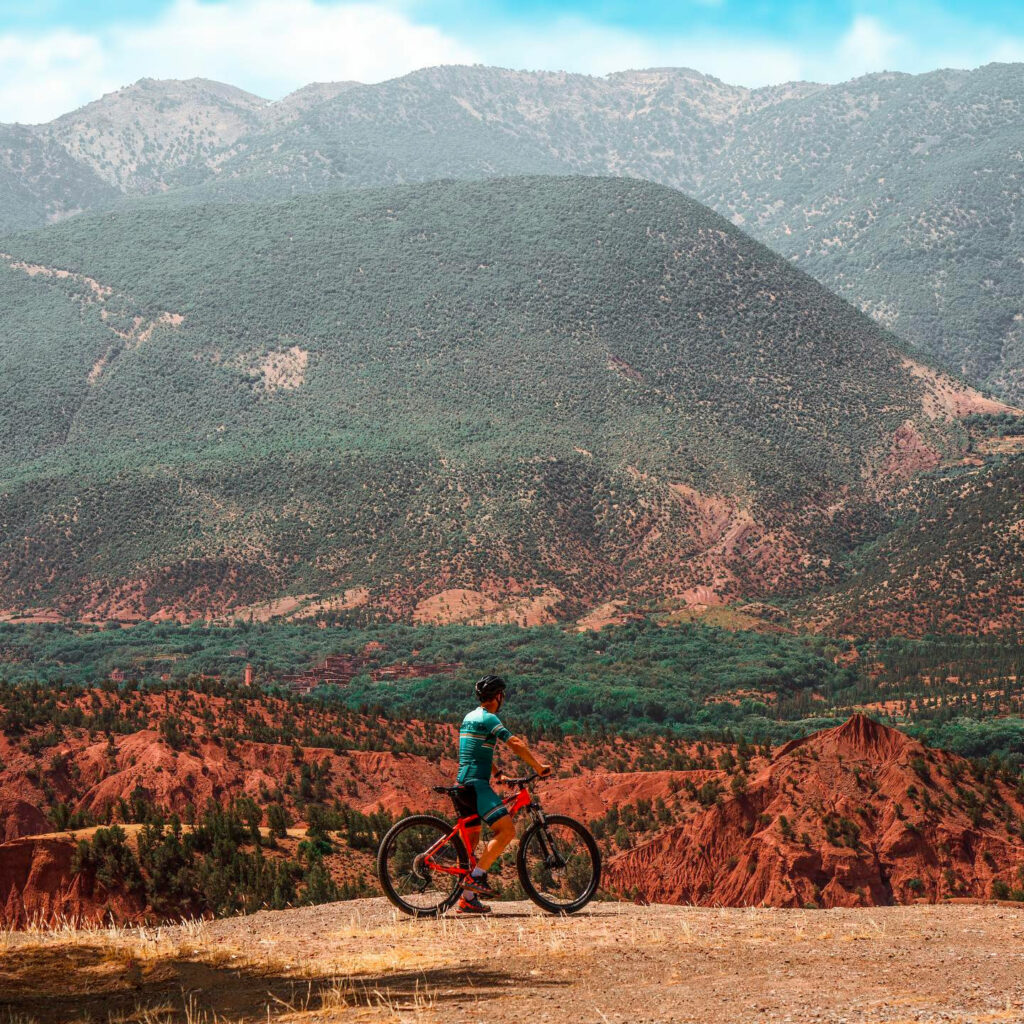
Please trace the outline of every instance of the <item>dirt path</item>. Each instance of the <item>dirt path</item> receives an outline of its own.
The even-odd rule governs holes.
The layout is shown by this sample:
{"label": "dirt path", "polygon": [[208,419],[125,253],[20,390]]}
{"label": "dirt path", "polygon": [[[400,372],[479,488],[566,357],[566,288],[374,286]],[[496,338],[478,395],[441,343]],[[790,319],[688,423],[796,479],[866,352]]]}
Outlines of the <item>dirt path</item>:
{"label": "dirt path", "polygon": [[0,1022],[15,1024],[110,1020],[210,1024],[215,1020],[348,1021],[406,1020],[431,1021],[643,1022],[913,1024],[1024,1024],[1024,907],[968,904],[823,911],[700,908],[598,903],[572,919],[556,919],[522,903],[497,904],[491,919],[415,921],[396,915],[383,900],[367,900],[162,930],[10,934],[0,937]]}

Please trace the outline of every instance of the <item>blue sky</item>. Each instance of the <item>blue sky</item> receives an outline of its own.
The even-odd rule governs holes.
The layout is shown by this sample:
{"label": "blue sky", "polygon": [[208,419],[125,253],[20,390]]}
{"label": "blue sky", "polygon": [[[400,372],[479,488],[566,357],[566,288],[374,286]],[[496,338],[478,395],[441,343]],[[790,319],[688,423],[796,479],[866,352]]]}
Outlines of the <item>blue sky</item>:
{"label": "blue sky", "polygon": [[893,70],[917,73],[940,67],[974,67],[993,60],[1024,61],[1024,3],[996,0],[980,5],[962,0],[913,0],[907,3],[738,0],[678,0],[674,3],[495,0],[115,0],[103,3],[66,0],[0,0],[0,121],[43,121],[142,77],[205,77],[226,81],[273,100],[314,79],[376,81],[440,63],[475,63],[598,74],[644,66],[690,66],[733,83],[752,87],[796,79],[839,81],[872,71]]}

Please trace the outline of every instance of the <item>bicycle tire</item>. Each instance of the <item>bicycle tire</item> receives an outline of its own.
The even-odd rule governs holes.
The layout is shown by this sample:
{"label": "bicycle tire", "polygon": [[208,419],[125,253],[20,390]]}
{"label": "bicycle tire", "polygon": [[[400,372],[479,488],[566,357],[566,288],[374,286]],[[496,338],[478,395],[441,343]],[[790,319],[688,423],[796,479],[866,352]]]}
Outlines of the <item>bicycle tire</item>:
{"label": "bicycle tire", "polygon": [[[437,917],[446,911],[458,900],[461,889],[456,876],[444,876],[452,878],[451,891],[433,904],[422,906],[407,902],[399,891],[389,869],[388,858],[403,833],[417,827],[436,830],[438,839],[451,833],[453,826],[438,816],[423,814],[405,818],[396,823],[383,838],[377,852],[377,873],[383,892],[392,904],[405,913],[415,917]],[[469,856],[459,835],[453,835],[450,841],[454,849],[460,869],[469,870]]]}
{"label": "bicycle tire", "polygon": [[[544,823],[536,822],[527,829],[519,843],[516,864],[520,884],[531,901],[549,913],[560,914],[574,913],[588,904],[596,894],[600,882],[601,868],[601,855],[595,839],[584,825],[573,818],[563,815],[547,815]],[[538,833],[547,826],[560,825],[575,831],[581,838],[590,856],[592,871],[591,878],[585,889],[577,898],[566,904],[558,903],[548,899],[539,891],[530,876],[527,861],[528,852],[532,843],[539,842]]]}

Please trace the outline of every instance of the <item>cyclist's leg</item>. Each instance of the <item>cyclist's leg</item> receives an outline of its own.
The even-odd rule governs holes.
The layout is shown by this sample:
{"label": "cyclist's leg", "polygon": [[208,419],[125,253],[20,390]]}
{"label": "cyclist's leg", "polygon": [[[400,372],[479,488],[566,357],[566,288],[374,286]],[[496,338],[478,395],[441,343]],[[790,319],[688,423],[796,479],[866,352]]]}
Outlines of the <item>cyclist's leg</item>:
{"label": "cyclist's leg", "polygon": [[476,791],[472,784],[462,784],[457,792],[452,797],[457,815],[464,823],[467,839],[468,851],[472,856],[479,842],[482,830],[482,823],[477,810],[477,800]]}
{"label": "cyclist's leg", "polygon": [[487,782],[480,781],[473,784],[477,794],[477,810],[484,823],[490,827],[493,834],[480,857],[477,866],[481,871],[486,871],[509,845],[515,835],[514,822],[499,796],[494,791]]}
{"label": "cyclist's leg", "polygon": [[482,871],[487,871],[503,852],[511,842],[515,835],[515,829],[513,819],[504,809],[502,815],[496,819],[493,823],[489,823],[493,833],[492,837],[485,847],[478,861],[478,866]]}

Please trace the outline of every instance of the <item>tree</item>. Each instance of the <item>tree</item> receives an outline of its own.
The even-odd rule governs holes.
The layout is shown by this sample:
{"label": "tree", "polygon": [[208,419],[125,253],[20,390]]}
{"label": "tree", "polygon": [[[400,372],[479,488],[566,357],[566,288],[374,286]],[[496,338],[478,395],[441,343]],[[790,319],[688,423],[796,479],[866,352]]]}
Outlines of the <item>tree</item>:
{"label": "tree", "polygon": [[267,823],[271,837],[282,839],[287,836],[287,830],[290,824],[288,816],[283,806],[279,803],[271,803],[266,809]]}
{"label": "tree", "polygon": [[321,860],[317,860],[310,868],[305,876],[305,882],[300,902],[311,905],[335,901],[341,897],[338,888]]}

